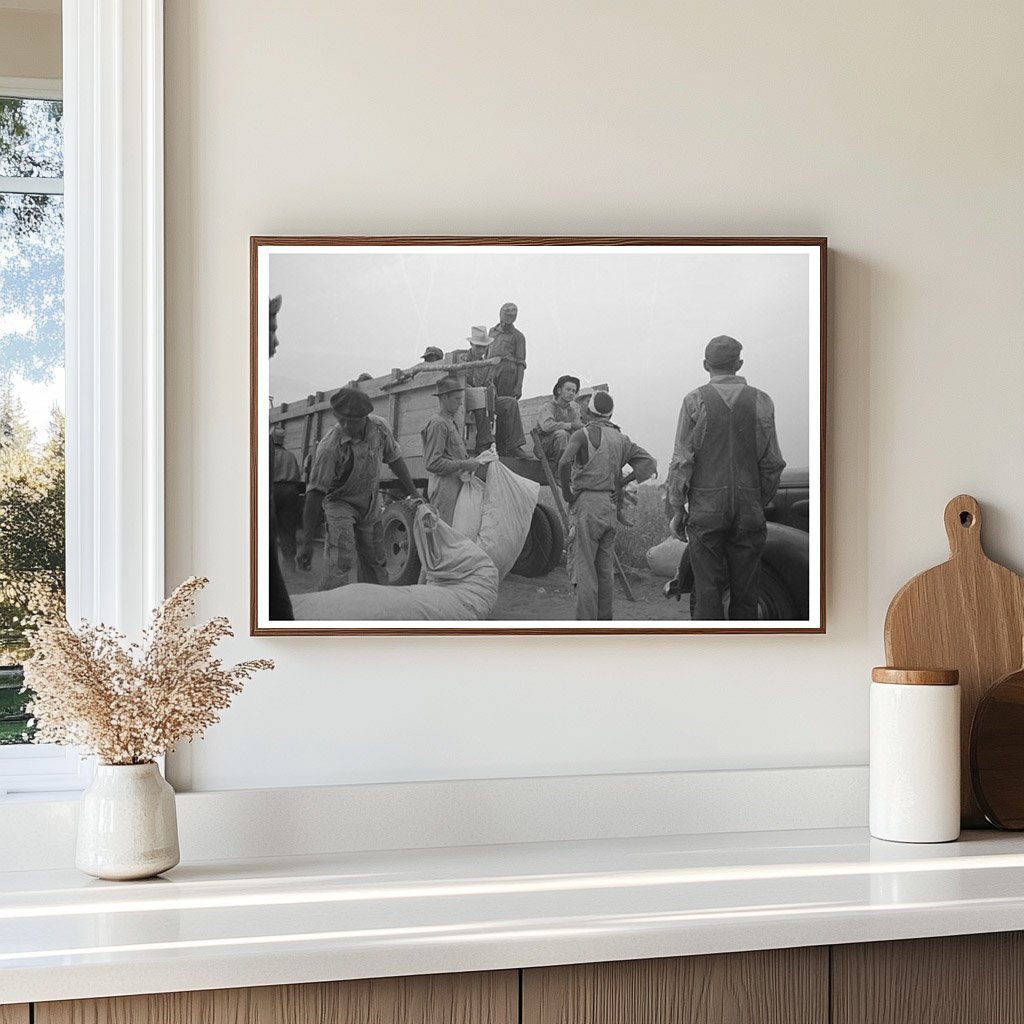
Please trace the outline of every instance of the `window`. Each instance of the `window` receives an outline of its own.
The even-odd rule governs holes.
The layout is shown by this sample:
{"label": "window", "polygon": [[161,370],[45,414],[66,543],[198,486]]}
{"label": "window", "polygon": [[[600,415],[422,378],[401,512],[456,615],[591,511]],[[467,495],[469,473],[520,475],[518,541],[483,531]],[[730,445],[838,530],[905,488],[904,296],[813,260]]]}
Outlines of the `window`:
{"label": "window", "polygon": [[[68,168],[64,201],[64,342],[66,409],[66,598],[69,618],[105,622],[137,637],[148,612],[164,595],[163,552],[163,118],[162,0],[134,0],[124,4],[66,4],[62,11],[64,162]],[[23,743],[0,747],[0,799],[26,799],[42,791],[66,793],[87,784],[92,765],[70,750]],[[47,94],[29,81],[10,83],[0,79],[0,95],[24,99],[61,100],[60,85]],[[43,175],[17,175],[34,179],[27,194],[57,194]],[[183,768],[176,777],[188,784]]]}
{"label": "window", "polygon": [[23,624],[30,603],[41,598],[63,601],[65,583],[64,434],[64,269],[63,109],[59,83],[0,81],[0,754],[0,795],[5,788],[30,789],[67,788],[79,774],[76,755],[48,746],[25,746],[32,733],[19,663],[30,653],[30,641]]}

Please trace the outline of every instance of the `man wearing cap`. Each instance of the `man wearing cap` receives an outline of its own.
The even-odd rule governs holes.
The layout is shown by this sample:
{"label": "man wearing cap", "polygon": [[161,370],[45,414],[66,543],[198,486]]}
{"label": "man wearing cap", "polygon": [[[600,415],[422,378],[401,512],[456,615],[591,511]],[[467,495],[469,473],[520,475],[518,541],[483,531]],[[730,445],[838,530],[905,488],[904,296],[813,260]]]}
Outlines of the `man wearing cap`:
{"label": "man wearing cap", "polygon": [[[618,522],[617,495],[623,487],[635,480],[642,482],[656,474],[656,460],[609,421],[615,405],[612,397],[605,391],[594,391],[588,405],[585,426],[571,436],[559,462],[558,469],[564,495],[570,506],[572,521],[569,564],[578,620],[611,620],[613,616],[613,577],[615,540]],[[627,464],[632,471],[624,477],[621,472]]]}
{"label": "man wearing cap", "polygon": [[272,450],[272,495],[276,518],[277,535],[282,555],[289,565],[293,565],[297,552],[297,532],[301,524],[303,505],[300,471],[297,457],[285,447],[285,430],[282,424],[276,424],[271,428]]}
{"label": "man wearing cap", "polygon": [[698,620],[725,620],[724,593],[730,593],[728,620],[756,620],[761,556],[768,536],[764,510],[776,493],[785,463],[778,444],[772,399],[740,378],[742,344],[732,337],[723,335],[713,338],[706,346],[703,365],[711,380],[685,396],[679,416],[673,455],[667,478],[667,499],[672,511],[672,533],[688,542],[694,578],[694,618]]}
{"label": "man wearing cap", "polygon": [[336,424],[317,445],[307,485],[303,519],[304,536],[297,559],[299,566],[307,570],[311,567],[313,539],[323,513],[327,530],[324,570],[320,584],[321,591],[348,584],[352,567],[357,567],[360,582],[387,584],[379,492],[380,468],[386,462],[410,498],[421,500],[391,429],[384,419],[372,414],[372,400],[358,389],[345,387],[335,392],[330,399]]}
{"label": "man wearing cap", "polygon": [[541,445],[545,455],[550,461],[557,465],[571,435],[582,426],[582,417],[575,399],[580,387],[580,378],[570,375],[562,375],[554,385],[552,399],[541,406],[536,426],[541,436]]}
{"label": "man wearing cap", "polygon": [[455,505],[462,486],[460,476],[462,472],[476,472],[483,464],[475,459],[469,458],[461,429],[455,418],[464,401],[464,386],[456,376],[448,375],[438,381],[435,390],[439,408],[421,431],[424,462],[428,475],[428,501],[436,507],[441,518],[450,525],[453,521]]}
{"label": "man wearing cap", "polygon": [[439,347],[433,346],[428,346],[421,357],[421,361],[427,363],[444,361],[444,353]]}

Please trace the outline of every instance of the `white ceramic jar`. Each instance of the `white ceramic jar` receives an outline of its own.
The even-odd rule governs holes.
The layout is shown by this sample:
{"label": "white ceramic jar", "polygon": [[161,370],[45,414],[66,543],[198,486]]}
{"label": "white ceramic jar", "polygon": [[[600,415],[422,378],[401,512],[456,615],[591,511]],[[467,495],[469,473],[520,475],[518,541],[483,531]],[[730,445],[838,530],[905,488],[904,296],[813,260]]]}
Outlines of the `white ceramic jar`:
{"label": "white ceramic jar", "polygon": [[84,792],[80,802],[76,857],[76,866],[83,872],[102,879],[123,880],[151,877],[175,866],[180,860],[174,791],[161,775],[156,763],[136,765],[97,765],[93,782]]}
{"label": "white ceramic jar", "polygon": [[960,831],[960,689],[957,670],[874,668],[872,674],[870,705],[870,832],[875,838],[906,843],[948,842],[958,838]]}

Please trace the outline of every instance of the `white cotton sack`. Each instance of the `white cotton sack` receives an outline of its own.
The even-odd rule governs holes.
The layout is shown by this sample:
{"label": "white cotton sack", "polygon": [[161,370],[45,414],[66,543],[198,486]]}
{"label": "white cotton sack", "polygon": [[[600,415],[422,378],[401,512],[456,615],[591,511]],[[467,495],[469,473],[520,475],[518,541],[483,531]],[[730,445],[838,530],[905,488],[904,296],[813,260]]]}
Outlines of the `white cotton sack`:
{"label": "white cotton sack", "polygon": [[489,466],[483,494],[479,528],[475,539],[479,545],[492,559],[502,580],[509,573],[523,549],[530,527],[534,509],[538,501],[540,485],[516,474],[498,461]]}
{"label": "white cotton sack", "polygon": [[426,575],[426,583],[404,587],[357,583],[328,591],[292,596],[292,605],[296,620],[338,621],[401,620],[459,621],[487,619],[496,604],[499,578],[494,562],[479,546],[444,523],[430,506],[422,505],[417,508],[412,534]]}

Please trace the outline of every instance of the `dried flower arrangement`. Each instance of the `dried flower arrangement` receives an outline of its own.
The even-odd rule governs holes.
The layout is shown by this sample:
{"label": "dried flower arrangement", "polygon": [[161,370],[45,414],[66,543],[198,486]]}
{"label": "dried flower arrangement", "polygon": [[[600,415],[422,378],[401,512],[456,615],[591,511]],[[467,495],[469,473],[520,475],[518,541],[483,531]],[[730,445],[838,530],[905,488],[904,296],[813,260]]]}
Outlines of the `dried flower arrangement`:
{"label": "dried flower arrangement", "polygon": [[83,747],[96,754],[102,763],[114,765],[144,764],[152,761],[182,740],[196,736],[219,720],[219,716],[252,673],[274,668],[272,660],[250,660],[226,669],[212,653],[218,641],[233,634],[227,619],[219,616],[202,626],[186,626],[195,610],[195,597],[209,581],[195,576],[182,583],[155,612],[140,644],[126,645],[126,636],[105,625],[93,626],[83,621],[77,631],[62,617],[38,617],[33,638],[34,655],[25,663],[25,689],[35,693],[27,708],[37,721],[36,741]]}

